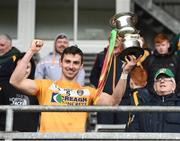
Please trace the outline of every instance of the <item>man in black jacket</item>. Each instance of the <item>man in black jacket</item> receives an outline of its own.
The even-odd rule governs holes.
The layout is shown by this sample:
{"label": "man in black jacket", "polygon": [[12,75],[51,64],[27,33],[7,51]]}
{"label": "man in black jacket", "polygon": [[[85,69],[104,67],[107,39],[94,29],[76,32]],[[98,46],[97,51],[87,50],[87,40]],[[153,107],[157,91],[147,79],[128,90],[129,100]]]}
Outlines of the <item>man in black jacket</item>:
{"label": "man in black jacket", "polygon": [[[9,82],[10,77],[15,68],[18,61],[18,60],[22,58],[24,54],[21,54],[19,50],[17,48],[13,47],[12,46],[12,41],[9,35],[3,34],[4,35],[0,35],[0,105],[12,105],[10,106],[17,105],[21,106],[26,105],[37,105],[38,103],[36,97],[24,95],[24,93],[23,92],[18,90],[12,86]],[[13,131],[32,132],[37,130],[39,122],[39,113],[27,112],[15,112],[14,114],[13,127]],[[5,129],[5,122],[6,116],[5,112],[0,112],[0,131],[4,131]],[[30,73],[28,77],[32,79],[34,79],[35,68],[35,64],[33,58],[31,61],[31,69],[28,69]]]}
{"label": "man in black jacket", "polygon": [[[120,52],[123,50],[122,41],[123,38],[121,36],[117,35],[115,44],[113,57],[111,67],[105,83],[103,91],[109,94],[112,94],[117,83],[121,76],[123,63],[120,57]],[[98,112],[97,116],[97,120],[98,124],[124,124],[127,122],[128,118],[128,112],[120,112],[116,113],[112,112]],[[101,74],[101,72],[104,62],[105,56],[107,52],[109,46],[107,46],[104,50],[97,54],[97,56],[93,67],[91,71],[90,80],[91,85],[92,85],[97,88],[98,86],[99,79]],[[122,105],[129,105],[130,103],[130,99],[129,95],[130,91],[129,85],[128,88],[125,94],[122,99],[121,104]]]}
{"label": "man in black jacket", "polygon": [[[0,88],[1,86],[0,93],[0,105],[22,106],[31,105],[38,105],[38,101],[36,97],[34,96],[30,96],[23,94],[25,93],[21,91],[12,86],[9,82],[10,77],[16,66],[24,55],[26,53],[22,53],[18,55],[15,60],[11,59],[3,64],[3,68],[0,69],[0,75],[2,74],[6,74],[6,76],[2,78],[1,76],[0,79]],[[39,124],[39,113],[37,112],[14,112],[13,125],[13,131],[30,132],[36,132]],[[35,67],[35,63],[33,59],[31,59],[26,71],[26,77],[33,79],[34,79]],[[6,114],[3,112],[1,112],[0,115],[0,131],[4,131],[5,129],[5,124]]]}
{"label": "man in black jacket", "polygon": [[[180,132],[180,123],[179,116],[180,118],[180,113],[176,112],[146,112],[140,113],[142,112],[136,112],[133,119],[129,125],[129,126],[126,131],[135,132]],[[150,106],[180,106],[180,97],[179,97],[174,93],[176,88],[175,76],[171,70],[167,68],[160,68],[156,73],[154,79],[154,83],[153,88],[156,93],[150,94],[149,95],[147,102],[141,104],[141,105]]]}
{"label": "man in black jacket", "polygon": [[[17,57],[20,53],[20,52],[17,48],[12,46],[12,40],[10,36],[6,34],[2,34],[1,36],[0,34],[0,82],[7,79],[8,78],[10,78],[11,74],[12,73],[14,68],[15,68],[15,61]],[[8,66],[7,68],[6,63],[8,62],[12,62],[12,66]],[[4,68],[6,68],[5,72],[4,69]]]}
{"label": "man in black jacket", "polygon": [[12,47],[12,40],[10,36],[6,34],[2,34],[1,36],[0,34],[0,65],[10,59],[11,57],[15,56],[21,52],[17,49],[18,48]]}

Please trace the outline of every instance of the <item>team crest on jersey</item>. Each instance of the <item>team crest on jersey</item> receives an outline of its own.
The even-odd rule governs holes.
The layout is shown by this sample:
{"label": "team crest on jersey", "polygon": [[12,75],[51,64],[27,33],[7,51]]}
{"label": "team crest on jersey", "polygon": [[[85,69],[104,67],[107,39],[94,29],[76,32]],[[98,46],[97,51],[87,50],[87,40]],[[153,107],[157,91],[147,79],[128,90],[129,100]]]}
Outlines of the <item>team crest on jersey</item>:
{"label": "team crest on jersey", "polygon": [[52,93],[52,97],[51,102],[61,103],[62,101],[62,96],[58,93]]}
{"label": "team crest on jersey", "polygon": [[65,88],[61,88],[57,85],[53,83],[48,89],[52,91],[51,102],[56,103],[58,103],[62,105],[68,105],[81,106],[85,105],[84,106],[88,103],[88,100],[90,93],[88,89],[77,89]]}

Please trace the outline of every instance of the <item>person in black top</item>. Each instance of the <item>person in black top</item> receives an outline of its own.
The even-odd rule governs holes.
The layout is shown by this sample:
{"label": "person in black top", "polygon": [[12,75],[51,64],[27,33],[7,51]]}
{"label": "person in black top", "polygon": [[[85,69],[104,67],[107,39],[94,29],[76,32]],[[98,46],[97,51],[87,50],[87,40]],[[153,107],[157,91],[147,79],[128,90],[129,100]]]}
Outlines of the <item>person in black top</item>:
{"label": "person in black top", "polygon": [[172,40],[172,47],[175,52],[175,54],[180,55],[180,33],[176,35]]}
{"label": "person in black top", "polygon": [[[134,112],[134,116],[132,120],[127,129],[127,131],[132,132],[180,132],[180,119],[179,121],[180,113],[178,112]],[[167,68],[160,68],[156,73],[154,79],[153,90],[154,88],[155,93],[150,93],[147,101],[140,103],[140,105],[147,106],[180,106],[180,98],[179,96],[175,94],[176,85],[175,76],[171,70]]]}
{"label": "person in black top", "polygon": [[[123,38],[121,36],[117,35],[115,44],[114,51],[113,55],[112,62],[107,79],[105,83],[103,91],[109,94],[112,94],[117,83],[120,78],[122,71],[123,62],[120,57],[120,54],[123,49],[122,42]],[[97,115],[97,123],[100,124],[124,124],[127,122],[128,118],[128,112],[117,112],[119,113],[111,112],[98,112]],[[97,88],[102,69],[104,62],[105,56],[107,52],[109,46],[107,46],[104,50],[97,54],[97,56],[93,67],[91,71],[90,78],[90,84]],[[121,102],[120,105],[129,105],[130,103],[129,90],[130,92],[129,84],[128,87],[124,96],[123,97]]]}
{"label": "person in black top", "polygon": [[7,71],[2,72],[1,73],[1,68],[2,70],[5,66],[2,65],[6,65],[6,62],[11,60],[12,61],[14,62],[18,54],[19,56],[20,52],[17,48],[12,46],[12,40],[10,36],[6,34],[1,34],[0,37],[0,70],[1,74],[0,72],[0,79],[3,79],[9,77],[10,74],[11,76],[10,72],[13,72],[9,69],[5,70]]}
{"label": "person in black top", "polygon": [[[143,68],[141,65],[139,66],[135,66],[131,71],[129,75],[130,75],[130,85],[131,91],[130,96],[131,102],[130,102],[132,106],[137,106],[141,105],[146,102],[148,102],[150,98],[149,96],[149,92],[147,88],[146,89],[147,81],[147,73]],[[133,112],[129,112],[129,117],[126,127],[127,129],[133,120],[135,115],[135,112],[131,111]]]}
{"label": "person in black top", "polygon": [[153,90],[153,79],[155,74],[159,68],[169,68],[174,73],[175,77],[175,78],[177,85],[176,91],[179,92],[180,90],[180,83],[179,85],[180,79],[180,65],[179,56],[174,54],[174,51],[171,46],[170,41],[167,35],[165,34],[159,33],[161,34],[157,34],[154,39],[154,44],[155,46],[153,54],[149,55],[143,62],[142,64],[144,68],[147,72],[148,76],[147,84],[147,88],[151,91]]}
{"label": "person in black top", "polygon": [[[24,53],[22,53],[20,54],[14,58],[13,57],[1,65],[3,66],[0,70],[0,105],[22,106],[29,105],[38,105],[38,102],[36,98],[37,97],[25,95],[23,92],[18,90],[12,86],[9,82],[10,77],[13,71],[20,60],[24,55]],[[39,113],[37,112],[15,112],[14,114],[13,127],[13,131],[28,132],[36,132],[39,124]],[[35,64],[33,59],[31,59],[27,69],[27,73],[26,77],[33,79],[34,78],[35,68]],[[0,130],[3,131],[5,130],[5,124],[6,114],[3,112],[1,112],[0,115]]]}

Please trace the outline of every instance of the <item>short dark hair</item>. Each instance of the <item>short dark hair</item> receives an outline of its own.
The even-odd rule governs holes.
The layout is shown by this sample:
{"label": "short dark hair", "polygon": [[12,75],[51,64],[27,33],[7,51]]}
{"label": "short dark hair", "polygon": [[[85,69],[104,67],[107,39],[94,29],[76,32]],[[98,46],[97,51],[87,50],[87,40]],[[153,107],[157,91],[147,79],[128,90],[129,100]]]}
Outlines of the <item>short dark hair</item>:
{"label": "short dark hair", "polygon": [[77,54],[81,56],[81,65],[83,62],[83,56],[84,56],[82,51],[80,51],[82,50],[78,48],[77,45],[75,46],[71,46],[64,49],[62,54],[61,57],[61,62],[63,59],[65,54],[71,54],[76,55]]}

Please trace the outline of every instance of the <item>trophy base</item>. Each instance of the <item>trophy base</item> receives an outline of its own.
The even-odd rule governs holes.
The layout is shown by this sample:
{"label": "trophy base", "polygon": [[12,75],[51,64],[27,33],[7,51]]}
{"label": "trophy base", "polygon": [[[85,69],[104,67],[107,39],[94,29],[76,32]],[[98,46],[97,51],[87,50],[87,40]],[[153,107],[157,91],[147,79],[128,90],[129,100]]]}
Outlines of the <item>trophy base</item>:
{"label": "trophy base", "polygon": [[126,55],[128,59],[128,55],[133,55],[137,58],[142,55],[143,57],[144,51],[142,48],[138,47],[129,47],[131,48],[127,48],[123,50],[122,51],[120,54],[120,59],[123,61],[125,61],[125,57]]}

